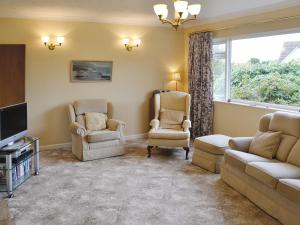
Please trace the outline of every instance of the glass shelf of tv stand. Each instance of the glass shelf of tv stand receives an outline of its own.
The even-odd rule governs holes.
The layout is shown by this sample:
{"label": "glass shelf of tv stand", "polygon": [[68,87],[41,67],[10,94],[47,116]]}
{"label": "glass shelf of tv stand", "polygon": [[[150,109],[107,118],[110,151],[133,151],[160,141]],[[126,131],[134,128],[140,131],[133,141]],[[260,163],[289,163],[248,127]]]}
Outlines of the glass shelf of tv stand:
{"label": "glass shelf of tv stand", "polygon": [[13,192],[16,188],[22,184],[33,174],[38,175],[39,173],[39,138],[33,137],[25,137],[12,145],[6,146],[0,149],[0,191],[7,191],[8,195],[10,198],[14,196]]}

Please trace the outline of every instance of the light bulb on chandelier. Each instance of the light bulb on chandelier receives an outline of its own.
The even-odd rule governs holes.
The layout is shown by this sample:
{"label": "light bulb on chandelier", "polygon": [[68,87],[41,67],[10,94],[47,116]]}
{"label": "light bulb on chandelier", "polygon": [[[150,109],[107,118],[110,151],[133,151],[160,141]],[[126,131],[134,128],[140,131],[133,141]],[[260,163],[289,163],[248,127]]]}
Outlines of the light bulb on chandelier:
{"label": "light bulb on chandelier", "polygon": [[[153,6],[155,14],[157,15],[160,21],[164,24],[169,24],[171,25],[177,30],[179,26],[187,22],[192,20],[196,20],[196,19],[199,14],[201,9],[201,5],[199,4],[194,4],[188,5],[187,1],[178,0],[174,0],[175,15],[175,19],[173,20],[169,20],[167,19],[168,13],[168,8],[166,4],[157,4]],[[188,19],[190,13],[191,17],[189,18]]]}

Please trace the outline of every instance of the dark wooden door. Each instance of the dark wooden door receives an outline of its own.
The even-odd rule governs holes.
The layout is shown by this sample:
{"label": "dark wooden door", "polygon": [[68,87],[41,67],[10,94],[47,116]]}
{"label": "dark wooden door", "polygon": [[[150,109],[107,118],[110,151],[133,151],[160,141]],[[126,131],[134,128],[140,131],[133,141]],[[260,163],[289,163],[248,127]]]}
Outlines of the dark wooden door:
{"label": "dark wooden door", "polygon": [[0,108],[3,107],[20,103],[25,102],[25,45],[21,44],[0,44]]}

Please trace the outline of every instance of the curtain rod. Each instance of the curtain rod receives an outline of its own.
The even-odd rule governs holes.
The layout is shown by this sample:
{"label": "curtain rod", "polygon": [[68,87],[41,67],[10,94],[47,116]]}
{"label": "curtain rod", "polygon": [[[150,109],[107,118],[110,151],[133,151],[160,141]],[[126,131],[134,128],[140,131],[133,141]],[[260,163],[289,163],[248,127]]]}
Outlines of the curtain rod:
{"label": "curtain rod", "polygon": [[[209,28],[193,32],[192,32],[189,34],[200,32],[211,32],[216,31],[227,30],[241,27],[249,25],[252,25],[261,24],[275,22],[287,20],[300,18],[300,15],[294,15],[296,16],[281,17],[272,19],[268,19],[257,21],[245,23],[237,25],[226,26],[224,27],[212,29],[209,29]],[[191,28],[192,30],[192,27]]]}

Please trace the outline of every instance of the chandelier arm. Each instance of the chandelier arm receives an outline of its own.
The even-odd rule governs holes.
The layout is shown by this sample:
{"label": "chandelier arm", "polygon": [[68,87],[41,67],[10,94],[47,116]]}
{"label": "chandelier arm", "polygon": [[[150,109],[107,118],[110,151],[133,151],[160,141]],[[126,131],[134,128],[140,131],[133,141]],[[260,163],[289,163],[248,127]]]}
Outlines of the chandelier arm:
{"label": "chandelier arm", "polygon": [[183,20],[180,21],[180,24],[183,24],[189,21],[193,21],[196,20],[196,17],[192,17],[194,18],[191,18]]}
{"label": "chandelier arm", "polygon": [[161,22],[164,24],[168,23],[169,24],[173,26],[174,24],[175,26],[175,23],[167,19],[161,19]]}

